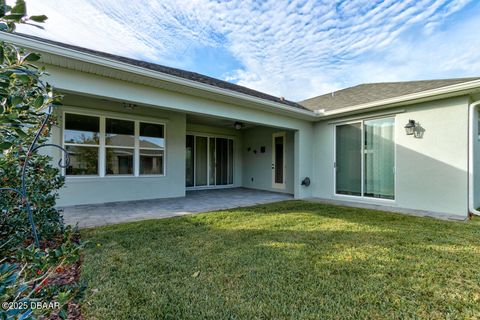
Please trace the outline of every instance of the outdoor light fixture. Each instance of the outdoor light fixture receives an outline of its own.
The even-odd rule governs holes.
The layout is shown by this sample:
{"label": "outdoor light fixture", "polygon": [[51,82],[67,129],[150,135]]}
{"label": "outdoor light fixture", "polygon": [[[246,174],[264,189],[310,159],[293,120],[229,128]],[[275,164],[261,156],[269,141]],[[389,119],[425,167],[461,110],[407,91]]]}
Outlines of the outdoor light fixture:
{"label": "outdoor light fixture", "polygon": [[239,130],[243,128],[243,123],[239,122],[235,122],[234,124],[234,128],[237,130]]}
{"label": "outdoor light fixture", "polygon": [[137,106],[135,104],[127,103],[123,103],[123,108],[126,110],[130,111],[135,110],[133,109]]}
{"label": "outdoor light fixture", "polygon": [[415,132],[416,125],[415,120],[409,120],[409,121],[405,126],[406,134],[409,135],[413,135]]}

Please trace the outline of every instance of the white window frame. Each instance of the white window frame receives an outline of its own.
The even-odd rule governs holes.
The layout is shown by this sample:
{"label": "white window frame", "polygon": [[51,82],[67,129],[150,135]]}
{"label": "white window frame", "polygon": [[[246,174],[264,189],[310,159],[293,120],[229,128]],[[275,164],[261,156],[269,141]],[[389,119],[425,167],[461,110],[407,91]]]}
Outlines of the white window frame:
{"label": "white window frame", "polygon": [[[391,204],[396,202],[397,196],[397,178],[396,174],[397,156],[397,142],[396,117],[383,115],[383,116],[368,117],[347,121],[335,123],[333,126],[333,156],[334,160],[333,165],[333,194],[336,198],[348,200],[360,200],[364,202],[369,202],[386,203]],[[365,121],[377,120],[380,119],[393,119],[394,125],[394,166],[393,170],[394,178],[394,199],[387,199],[368,197],[364,195],[364,187],[365,183],[364,178],[364,174],[365,170],[364,166],[365,158],[365,142],[364,125]],[[337,165],[337,150],[336,146],[337,138],[337,126],[352,124],[359,123],[361,124],[361,195],[358,196],[354,195],[337,194],[337,177],[336,173]]]}
{"label": "white window frame", "polygon": [[[104,164],[103,168],[104,172],[104,176],[109,177],[118,177],[125,176],[129,177],[136,176],[135,172],[137,165],[137,150],[136,146],[138,138],[137,134],[137,121],[123,118],[116,116],[106,116],[101,118],[100,131],[100,135],[102,138],[102,131],[103,133],[103,140],[104,144],[103,153],[103,158]],[[111,119],[128,121],[134,123],[134,147],[123,146],[107,145],[106,142],[106,118]],[[126,149],[134,151],[133,158],[133,166],[132,174],[106,174],[106,151],[108,148],[113,149]],[[103,126],[103,131],[101,130]],[[66,112],[67,114],[70,112]]]}
{"label": "white window frame", "polygon": [[[287,164],[286,163],[287,159],[286,158],[286,132],[282,131],[283,132],[277,132],[272,134],[272,171],[271,169],[272,175],[272,188],[278,189],[282,189],[282,190],[286,188],[286,168]],[[283,161],[283,166],[282,171],[283,179],[283,183],[277,183],[275,180],[276,161],[275,140],[278,136],[283,138],[283,155],[282,153]]]}
{"label": "white window frame", "polygon": [[[185,136],[189,135],[194,136],[194,141],[195,151],[196,153],[196,137],[206,137],[207,139],[207,184],[202,186],[196,186],[196,156],[194,159],[194,185],[192,186],[186,187],[186,190],[209,189],[215,188],[219,189],[224,188],[230,188],[234,186],[235,182],[235,168],[236,164],[235,157],[235,151],[236,141],[235,137],[226,135],[217,134],[213,134],[198,132],[187,131]],[[233,156],[232,163],[233,170],[232,177],[232,183],[223,185],[216,185],[216,173],[214,169],[214,184],[210,184],[210,171],[211,169],[209,165],[210,163],[210,138],[222,138],[232,140]],[[229,163],[229,157],[231,156],[227,152],[227,163]],[[215,147],[215,157],[217,150]],[[229,166],[226,170],[228,171]]]}
{"label": "white window frame", "polygon": [[[134,116],[126,115],[110,112],[100,112],[81,110],[74,108],[65,108],[62,111],[62,121],[61,131],[62,147],[71,146],[91,146],[99,148],[98,157],[98,175],[66,175],[66,168],[62,168],[62,175],[69,179],[99,178],[106,179],[130,178],[135,177],[157,177],[167,177],[167,121],[163,120],[156,121],[151,119],[147,119],[139,116]],[[140,123],[146,123],[162,125],[164,134],[163,161],[163,174],[140,174],[140,149],[151,150],[163,150],[160,148],[141,148],[139,143]],[[98,117],[100,122],[99,145],[65,143],[65,124],[66,114],[74,114],[87,116]],[[134,147],[114,146],[106,146],[106,118],[130,121],[134,122]],[[115,148],[134,149],[134,167],[133,174],[106,174],[106,148]],[[61,156],[64,162],[64,155]]]}

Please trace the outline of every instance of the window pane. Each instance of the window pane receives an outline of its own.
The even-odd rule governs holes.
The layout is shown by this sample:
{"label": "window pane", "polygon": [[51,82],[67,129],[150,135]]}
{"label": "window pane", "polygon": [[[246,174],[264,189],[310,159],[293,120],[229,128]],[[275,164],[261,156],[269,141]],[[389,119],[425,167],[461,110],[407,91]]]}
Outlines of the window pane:
{"label": "window pane", "polygon": [[353,195],[360,196],[361,194],[361,123],[353,123],[355,124],[342,125],[336,127],[336,193],[338,194]]}
{"label": "window pane", "polygon": [[163,170],[164,166],[163,164],[164,158],[164,150],[140,150],[140,174],[164,174]]}
{"label": "window pane", "polygon": [[133,161],[134,151],[133,149],[111,148],[106,148],[106,174],[108,175],[129,174],[133,174]]}
{"label": "window pane", "polygon": [[364,177],[365,181],[364,188],[364,196],[371,197],[389,199],[394,199],[394,118],[378,119],[364,122],[365,139],[364,156]]}
{"label": "window pane", "polygon": [[186,186],[189,187],[194,186],[194,136],[192,135],[187,135],[186,138]]}
{"label": "window pane", "polygon": [[228,176],[228,182],[229,184],[233,184],[233,140],[229,139],[228,142],[229,143],[228,146],[229,153],[228,160],[229,158],[228,165],[229,169]]}
{"label": "window pane", "polygon": [[207,154],[207,137],[196,136],[195,157],[195,167],[196,175],[195,186],[202,186],[207,185],[207,164],[208,166],[207,159],[208,155]]}
{"label": "window pane", "polygon": [[224,185],[228,184],[228,140],[224,138],[216,138],[216,185]]}
{"label": "window pane", "polygon": [[70,161],[69,165],[66,169],[66,175],[98,175],[98,147],[69,146],[66,146],[66,150],[67,150],[70,156]]}
{"label": "window pane", "polygon": [[283,170],[284,172],[284,137],[282,136],[278,136],[280,137],[275,137],[275,172],[274,179],[275,183],[282,184],[284,183]]}
{"label": "window pane", "polygon": [[110,119],[106,118],[106,145],[120,146],[133,147],[134,145],[134,122],[130,121],[114,119]]}
{"label": "window pane", "polygon": [[216,177],[215,170],[215,146],[216,146],[215,142],[215,138],[209,138],[209,185],[215,185],[215,175]]}
{"label": "window pane", "polygon": [[147,148],[164,148],[165,145],[164,140],[164,125],[145,123],[140,123],[140,147]]}
{"label": "window pane", "polygon": [[99,118],[97,117],[88,116],[73,114],[65,114],[65,125],[64,140],[66,143],[89,144],[99,144]]}

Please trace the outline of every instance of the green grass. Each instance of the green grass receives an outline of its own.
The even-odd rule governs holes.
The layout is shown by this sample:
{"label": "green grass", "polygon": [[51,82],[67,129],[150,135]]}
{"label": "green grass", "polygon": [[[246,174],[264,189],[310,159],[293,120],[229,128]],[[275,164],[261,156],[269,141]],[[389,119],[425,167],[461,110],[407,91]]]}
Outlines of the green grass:
{"label": "green grass", "polygon": [[480,224],[467,222],[450,222],[368,210],[317,204],[299,201],[290,201],[280,203],[159,220],[145,221],[84,230],[82,238],[91,242],[85,253],[82,277],[89,285],[83,305],[83,312],[86,318],[107,319],[280,319],[439,318],[478,318],[480,314]]}

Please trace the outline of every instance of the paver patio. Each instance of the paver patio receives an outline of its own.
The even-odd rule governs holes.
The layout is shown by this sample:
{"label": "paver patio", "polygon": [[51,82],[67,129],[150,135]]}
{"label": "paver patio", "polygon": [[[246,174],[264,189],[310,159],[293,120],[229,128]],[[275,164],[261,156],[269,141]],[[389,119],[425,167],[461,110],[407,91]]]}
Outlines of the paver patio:
{"label": "paver patio", "polygon": [[132,221],[180,216],[194,213],[233,208],[258,204],[263,204],[293,199],[293,195],[287,194],[241,188],[231,188],[227,189],[187,191],[186,197],[131,201],[109,203],[89,205],[82,205],[63,207],[64,212],[63,215],[66,224],[73,225],[78,224],[80,228],[113,224]]}

